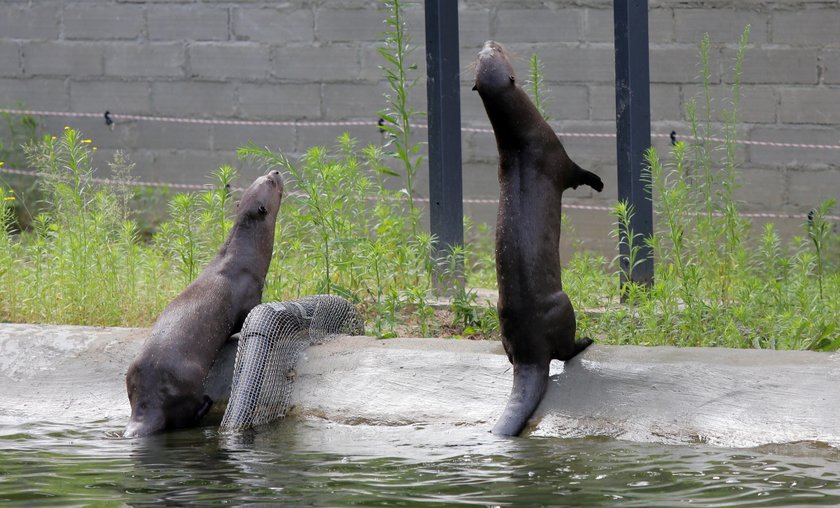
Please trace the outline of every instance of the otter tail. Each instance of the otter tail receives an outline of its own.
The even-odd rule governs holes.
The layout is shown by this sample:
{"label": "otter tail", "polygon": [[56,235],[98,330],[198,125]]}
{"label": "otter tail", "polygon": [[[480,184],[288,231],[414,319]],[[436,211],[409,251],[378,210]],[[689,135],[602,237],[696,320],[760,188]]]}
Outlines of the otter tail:
{"label": "otter tail", "polygon": [[548,383],[549,366],[547,361],[545,365],[529,364],[514,364],[513,385],[509,399],[503,413],[494,427],[492,432],[497,435],[510,436],[517,436],[522,431],[530,417],[542,399]]}

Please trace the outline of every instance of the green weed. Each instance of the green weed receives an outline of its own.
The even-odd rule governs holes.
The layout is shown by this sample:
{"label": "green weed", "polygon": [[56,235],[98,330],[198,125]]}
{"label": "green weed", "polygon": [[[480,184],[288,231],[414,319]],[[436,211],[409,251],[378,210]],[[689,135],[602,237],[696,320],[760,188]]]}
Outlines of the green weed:
{"label": "green weed", "polygon": [[[771,223],[755,238],[751,233],[753,224],[739,213],[734,193],[738,183],[735,135],[741,66],[749,32],[748,26],[740,41],[733,69],[731,108],[722,112],[722,143],[719,147],[710,140],[715,136],[709,89],[708,52],[711,44],[707,35],[700,46],[704,80],[704,111],[698,111],[696,101],[687,107],[693,135],[689,142],[673,145],[668,161],[663,161],[653,148],[647,154],[649,185],[653,196],[656,228],[652,237],[644,239],[651,246],[656,262],[655,282],[649,289],[633,286],[616,288],[615,275],[604,289],[593,263],[580,263],[588,255],[579,253],[563,274],[572,299],[590,302],[607,295],[606,303],[578,321],[582,333],[590,334],[609,344],[752,347],[758,348],[831,350],[840,348],[840,331],[836,322],[840,306],[840,271],[831,265],[830,246],[838,240],[827,217],[836,204],[832,199],[817,207],[803,226],[808,239],[798,237],[785,246]],[[619,243],[635,243],[636,236],[629,228],[630,208],[620,203],[613,210],[617,221],[615,235]],[[633,267],[632,248],[631,259],[623,259],[619,269],[624,273]],[[627,305],[616,305],[617,294],[625,293]]]}
{"label": "green weed", "polygon": [[[829,200],[814,209],[800,236],[785,244],[772,223],[753,236],[751,223],[740,215],[734,195],[738,171],[735,144],[740,67],[747,38],[746,30],[736,57],[733,96],[720,124],[716,123],[709,94],[708,36],[701,43],[704,83],[702,104],[689,103],[692,137],[675,145],[666,159],[651,149],[647,157],[656,228],[652,237],[643,238],[629,228],[633,208],[620,202],[614,209],[616,243],[629,245],[627,259],[616,258],[617,268],[627,281],[640,260],[640,246],[647,241],[656,259],[656,277],[652,287],[621,283],[606,259],[580,249],[563,269],[563,283],[577,310],[579,334],[596,337],[600,343],[840,350],[840,268],[837,255],[840,242],[830,216],[837,203]],[[369,332],[381,337],[411,335],[498,336],[498,317],[493,307],[481,304],[471,287],[495,287],[492,229],[465,219],[466,245],[435,261],[434,238],[418,231],[419,210],[413,200],[413,172],[419,163],[417,144],[411,143],[407,94],[412,84],[399,2],[392,0],[390,24],[389,93],[387,132],[393,136],[391,145],[359,147],[349,135],[340,136],[333,147],[312,147],[296,162],[280,152],[249,145],[239,150],[239,155],[264,167],[284,170],[287,192],[278,220],[273,260],[266,281],[265,300],[285,300],[315,293],[337,293],[357,303],[367,318]],[[27,149],[28,165],[45,175],[37,180],[44,204],[26,231],[15,226],[16,191],[0,185],[0,317],[1,321],[147,326],[216,253],[230,228],[235,197],[230,190],[237,177],[234,169],[224,166],[215,173],[213,189],[191,195],[98,186],[93,182],[92,144],[68,127],[59,138],[47,137]],[[456,289],[444,315],[433,303],[436,274],[454,272],[463,258],[467,285]],[[117,179],[130,182],[132,163],[118,155],[110,166]],[[388,178],[405,178],[406,191],[389,191]],[[162,209],[152,220],[135,207]],[[722,129],[723,144],[713,144],[714,129]],[[389,169],[394,164],[404,167],[404,175]],[[572,230],[564,223],[565,238]]]}

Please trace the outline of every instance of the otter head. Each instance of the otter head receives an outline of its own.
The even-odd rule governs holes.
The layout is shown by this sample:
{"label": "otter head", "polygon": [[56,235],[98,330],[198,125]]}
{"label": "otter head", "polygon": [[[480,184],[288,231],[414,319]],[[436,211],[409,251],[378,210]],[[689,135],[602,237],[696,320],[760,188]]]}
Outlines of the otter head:
{"label": "otter head", "polygon": [[475,65],[475,82],[473,90],[478,91],[481,96],[493,96],[516,88],[516,80],[514,70],[507,50],[497,42],[491,40],[486,42],[476,58]]}
{"label": "otter head", "polygon": [[273,224],[276,219],[284,191],[284,185],[279,171],[273,169],[268,174],[258,178],[245,190],[241,199],[237,206],[239,217],[260,220],[268,219]]}
{"label": "otter head", "polygon": [[[195,373],[180,372],[174,373],[166,369],[160,370],[144,362],[135,362],[130,366],[126,379],[127,388],[131,409],[131,416],[124,432],[124,437],[139,437],[146,436],[166,430],[183,428],[195,426],[205,416],[212,406],[212,400],[203,393],[203,385],[192,381]],[[188,363],[181,367],[186,370],[191,368]]]}

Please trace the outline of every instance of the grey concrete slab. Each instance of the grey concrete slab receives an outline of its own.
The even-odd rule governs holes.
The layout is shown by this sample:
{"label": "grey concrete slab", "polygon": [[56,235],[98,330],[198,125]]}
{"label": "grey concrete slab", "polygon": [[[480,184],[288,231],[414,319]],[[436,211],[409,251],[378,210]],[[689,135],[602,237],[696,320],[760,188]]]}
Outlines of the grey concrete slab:
{"label": "grey concrete slab", "polygon": [[[719,446],[752,447],[764,444],[817,441],[840,447],[840,394],[832,388],[840,381],[840,353],[790,352],[699,348],[593,346],[569,363],[554,363],[548,392],[526,432],[535,436],[567,437],[600,436],[643,442],[676,443],[707,443]],[[489,431],[505,403],[511,382],[510,366],[499,343],[449,339],[402,339],[380,340],[369,337],[342,337],[308,349],[297,367],[291,417],[322,419],[344,425],[429,427],[439,429]],[[137,329],[5,324],[0,326],[0,424],[29,422],[126,421],[130,412],[123,382],[127,366],[141,346],[147,330]],[[211,393],[219,402],[215,411],[223,410],[235,353],[235,342],[228,343],[210,377]]]}

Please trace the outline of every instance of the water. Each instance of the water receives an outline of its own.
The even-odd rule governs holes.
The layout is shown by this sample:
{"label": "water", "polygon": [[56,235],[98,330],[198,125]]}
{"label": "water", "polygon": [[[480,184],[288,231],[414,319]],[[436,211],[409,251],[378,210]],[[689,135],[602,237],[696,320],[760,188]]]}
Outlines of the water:
{"label": "water", "polygon": [[0,506],[146,505],[238,505],[258,503],[325,506],[372,505],[404,506],[431,503],[474,505],[677,506],[753,506],[840,505],[840,451],[814,443],[753,450],[718,449],[706,446],[670,446],[597,439],[567,440],[552,438],[501,439],[473,428],[395,427],[344,426],[326,422],[289,419],[255,434],[235,437],[219,435],[213,426],[144,439],[122,440],[117,422],[104,421],[78,425],[44,423],[0,426]]}

